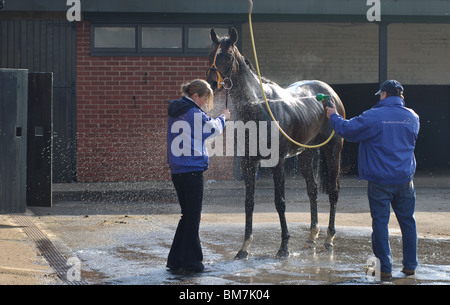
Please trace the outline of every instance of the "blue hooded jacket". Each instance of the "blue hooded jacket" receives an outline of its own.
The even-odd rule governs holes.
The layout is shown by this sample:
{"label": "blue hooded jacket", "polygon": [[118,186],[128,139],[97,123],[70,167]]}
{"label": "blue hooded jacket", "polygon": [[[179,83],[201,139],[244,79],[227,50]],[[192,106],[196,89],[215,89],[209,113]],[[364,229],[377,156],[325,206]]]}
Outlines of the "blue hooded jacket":
{"label": "blue hooded jacket", "polygon": [[209,156],[204,142],[208,138],[222,133],[225,126],[225,116],[221,115],[215,119],[210,118],[194,101],[185,96],[180,99],[170,101],[168,108],[167,150],[167,160],[172,174],[207,170],[209,166]]}
{"label": "blue hooded jacket", "polygon": [[414,154],[415,144],[417,139],[420,126],[418,115],[412,110],[405,107],[404,101],[399,96],[391,96],[380,101],[372,108],[364,112],[360,115],[349,120],[344,119],[336,113],[330,116],[330,122],[334,130],[345,139],[351,142],[359,142],[358,165],[359,176],[360,180],[366,180],[383,184],[398,184],[407,183],[413,179],[416,167],[416,162]]}

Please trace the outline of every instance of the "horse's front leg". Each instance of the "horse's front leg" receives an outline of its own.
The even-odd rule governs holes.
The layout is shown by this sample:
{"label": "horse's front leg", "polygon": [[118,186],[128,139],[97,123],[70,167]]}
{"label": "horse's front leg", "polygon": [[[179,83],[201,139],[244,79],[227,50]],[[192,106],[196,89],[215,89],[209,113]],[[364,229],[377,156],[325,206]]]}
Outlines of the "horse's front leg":
{"label": "horse's front leg", "polygon": [[256,178],[256,173],[259,165],[259,161],[247,157],[243,157],[241,163],[241,167],[243,172],[245,183],[246,190],[245,205],[245,233],[243,245],[235,257],[235,259],[247,259],[249,255],[249,248],[253,239],[252,230],[252,225],[254,206],[254,201]]}
{"label": "horse's front leg", "polygon": [[285,258],[289,256],[288,243],[290,236],[287,225],[285,214],[286,207],[285,198],[285,176],[284,159],[280,159],[279,164],[272,168],[273,177],[274,181],[275,197],[275,203],[276,209],[279,215],[280,222],[281,228],[281,245],[277,253],[276,258]]}

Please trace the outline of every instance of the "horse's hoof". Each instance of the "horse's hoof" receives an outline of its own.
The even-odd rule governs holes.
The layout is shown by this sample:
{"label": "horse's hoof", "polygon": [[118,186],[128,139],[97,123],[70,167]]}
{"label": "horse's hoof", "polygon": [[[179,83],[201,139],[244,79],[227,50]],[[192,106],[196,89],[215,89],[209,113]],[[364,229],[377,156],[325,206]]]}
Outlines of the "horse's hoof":
{"label": "horse's hoof", "polygon": [[333,252],[333,244],[331,243],[324,243],[322,247],[321,246],[321,251],[320,251],[321,253],[326,252]]}
{"label": "horse's hoof", "polygon": [[312,240],[309,240],[304,244],[303,249],[306,250],[315,249],[316,247],[316,242]]}
{"label": "horse's hoof", "polygon": [[238,260],[244,259],[248,259],[249,254],[250,253],[246,251],[240,250],[235,257],[235,259],[240,259]]}
{"label": "horse's hoof", "polygon": [[277,254],[276,257],[278,259],[282,259],[287,258],[289,257],[289,253],[288,249],[280,249]]}

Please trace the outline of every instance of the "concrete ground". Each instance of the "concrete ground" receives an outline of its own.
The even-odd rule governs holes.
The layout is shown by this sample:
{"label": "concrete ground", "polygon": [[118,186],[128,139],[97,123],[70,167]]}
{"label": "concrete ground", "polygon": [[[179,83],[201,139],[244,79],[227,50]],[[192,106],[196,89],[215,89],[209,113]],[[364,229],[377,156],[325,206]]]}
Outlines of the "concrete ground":
{"label": "concrete ground", "polygon": [[[246,262],[233,260],[243,241],[244,221],[244,188],[242,180],[224,182],[206,181],[202,221],[200,230],[205,264],[211,267],[211,272],[196,276],[176,276],[166,271],[165,263],[178,220],[180,211],[171,182],[99,183],[85,184],[79,183],[54,185],[54,206],[50,208],[30,208],[24,216],[31,225],[20,222],[17,215],[0,215],[0,284],[72,284],[69,272],[80,271],[85,284],[308,284],[365,284],[378,283],[364,273],[368,259],[372,256],[370,243],[371,223],[366,193],[366,182],[360,182],[354,177],[343,177],[336,219],[337,233],[333,252],[320,252],[320,245],[324,240],[328,218],[328,198],[322,194],[319,198],[319,218],[321,233],[316,250],[303,250],[309,227],[309,203],[303,180],[290,176],[286,184],[287,217],[290,234],[290,257],[285,260],[274,259],[280,243],[280,230],[278,216],[274,208],[272,181],[264,178],[258,179],[254,220],[254,242],[250,248],[251,256]],[[450,243],[450,174],[445,173],[419,173],[415,180],[417,195],[416,217],[419,236],[419,265],[416,276],[404,277],[401,273],[401,236],[394,214],[390,222],[391,242],[394,259],[394,279],[386,284],[450,284],[450,259],[448,250]],[[56,264],[46,252],[49,247],[42,247],[42,241],[30,235],[28,226],[34,227],[50,244],[51,251],[57,251],[60,259],[67,261],[67,269]]]}
{"label": "concrete ground", "polygon": [[[25,285],[60,284],[61,282],[54,271],[43,257],[37,248],[35,243],[25,234],[20,226],[12,219],[10,215],[0,215],[0,285]],[[36,217],[34,215],[30,217]]]}
{"label": "concrete ground", "polygon": [[[200,232],[206,265],[211,266],[211,272],[198,276],[185,277],[175,276],[165,270],[165,263],[179,217],[179,208],[171,182],[107,183],[55,185],[55,202],[53,208],[31,208],[35,220],[51,234],[55,243],[62,244],[72,252],[68,255],[79,258],[81,262],[81,274],[88,284],[366,284],[374,281],[363,274],[367,261],[372,255],[370,242],[371,222],[366,193],[366,181],[359,182],[353,177],[343,177],[336,219],[337,231],[334,252],[319,252],[320,248],[304,251],[303,246],[308,235],[309,221],[309,202],[303,181],[290,176],[286,186],[287,218],[291,236],[290,243],[291,256],[286,260],[274,259],[280,243],[280,232],[278,216],[274,208],[272,182],[268,179],[260,179],[257,184],[254,224],[254,241],[250,249],[251,255],[248,261],[237,261],[233,259],[243,242],[244,220],[244,187],[241,181],[224,182],[206,181],[202,220]],[[419,267],[414,277],[403,277],[401,271],[401,239],[399,229],[393,213],[390,224],[391,242],[394,259],[394,279],[388,284],[450,284],[450,271],[448,247],[450,243],[450,176],[421,174],[415,180],[417,195],[416,217],[419,235]],[[328,219],[328,197],[322,194],[319,198],[319,218],[321,233],[318,243],[323,243]]]}

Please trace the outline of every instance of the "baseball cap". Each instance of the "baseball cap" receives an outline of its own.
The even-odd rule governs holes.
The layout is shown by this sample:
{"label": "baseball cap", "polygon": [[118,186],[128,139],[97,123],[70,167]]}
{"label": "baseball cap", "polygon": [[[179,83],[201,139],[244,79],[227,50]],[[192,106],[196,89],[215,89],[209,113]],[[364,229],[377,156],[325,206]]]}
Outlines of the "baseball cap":
{"label": "baseball cap", "polygon": [[375,94],[376,95],[380,94],[382,90],[386,92],[394,95],[398,95],[398,90],[399,88],[402,93],[404,90],[404,89],[400,83],[398,81],[394,80],[388,80],[384,82],[381,87]]}

